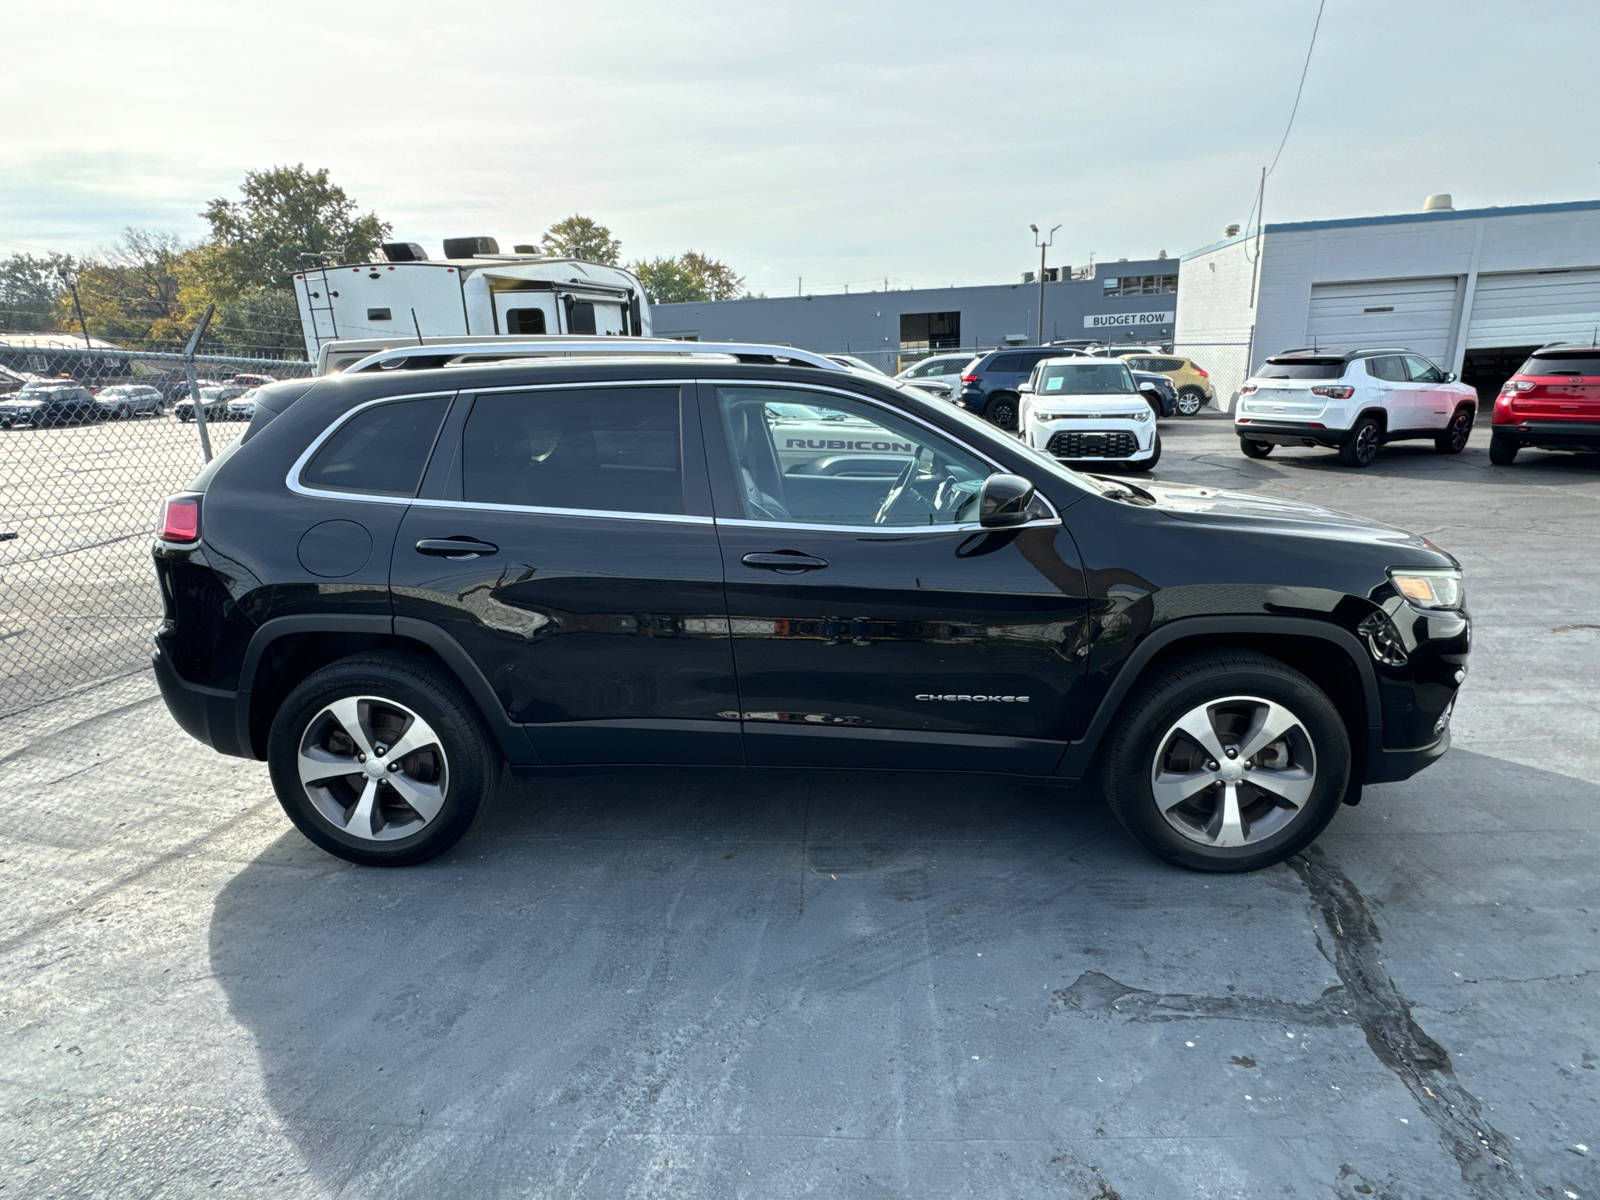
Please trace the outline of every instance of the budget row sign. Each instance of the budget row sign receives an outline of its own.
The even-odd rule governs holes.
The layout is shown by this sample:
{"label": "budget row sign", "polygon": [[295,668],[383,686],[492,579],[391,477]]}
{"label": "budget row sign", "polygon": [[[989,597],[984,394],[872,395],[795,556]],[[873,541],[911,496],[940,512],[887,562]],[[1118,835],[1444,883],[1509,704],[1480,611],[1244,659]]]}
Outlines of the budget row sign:
{"label": "budget row sign", "polygon": [[1103,329],[1170,325],[1175,323],[1175,311],[1159,312],[1099,314],[1084,316],[1084,329]]}

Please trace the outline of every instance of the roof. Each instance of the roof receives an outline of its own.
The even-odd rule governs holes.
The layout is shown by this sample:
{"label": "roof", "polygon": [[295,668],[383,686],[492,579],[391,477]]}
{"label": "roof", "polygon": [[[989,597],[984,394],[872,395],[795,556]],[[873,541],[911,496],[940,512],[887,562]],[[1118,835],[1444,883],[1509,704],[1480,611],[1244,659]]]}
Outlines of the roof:
{"label": "roof", "polygon": [[114,343],[94,338],[86,339],[79,334],[56,333],[32,333],[28,334],[0,334],[0,350],[27,351],[38,350],[58,352],[84,349],[119,350],[124,348]]}
{"label": "roof", "polygon": [[1408,347],[1381,347],[1357,349],[1331,347],[1327,348],[1305,347],[1277,353],[1269,356],[1268,361],[1277,361],[1287,358],[1326,359],[1342,359],[1347,361],[1362,357],[1403,353],[1418,353]]}
{"label": "roof", "polygon": [[[1600,210],[1600,200],[1580,201],[1440,211],[1416,212],[1380,216],[1283,223],[1266,223],[1260,230],[1265,234],[1380,225],[1407,224],[1551,214]],[[1258,230],[1250,229],[1182,255],[1179,261],[1185,261],[1256,237]]]}

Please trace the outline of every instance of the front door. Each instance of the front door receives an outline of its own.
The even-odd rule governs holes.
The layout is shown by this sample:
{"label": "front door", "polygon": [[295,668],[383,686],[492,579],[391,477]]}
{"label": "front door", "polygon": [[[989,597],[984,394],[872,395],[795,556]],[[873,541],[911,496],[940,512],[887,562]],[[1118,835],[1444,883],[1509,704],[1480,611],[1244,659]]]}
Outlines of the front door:
{"label": "front door", "polygon": [[1414,388],[1415,415],[1412,429],[1442,430],[1448,425],[1453,414],[1456,397],[1445,382],[1444,373],[1435,365],[1418,355],[1405,355],[1405,362],[1409,379]]}
{"label": "front door", "polygon": [[391,578],[396,616],[426,619],[451,634],[478,666],[513,721],[523,723],[541,763],[742,762],[735,687],[718,551],[695,408],[680,412],[680,385],[641,384],[623,387],[528,387],[459,397],[420,498],[407,513],[395,543]]}
{"label": "front door", "polygon": [[703,418],[714,490],[748,762],[752,764],[977,769],[1046,774],[1054,769],[1077,711],[1084,672],[1083,637],[1086,603],[1076,548],[1053,515],[1013,532],[986,532],[975,526],[975,496],[984,478],[998,468],[976,451],[885,405],[826,389],[703,384]]}

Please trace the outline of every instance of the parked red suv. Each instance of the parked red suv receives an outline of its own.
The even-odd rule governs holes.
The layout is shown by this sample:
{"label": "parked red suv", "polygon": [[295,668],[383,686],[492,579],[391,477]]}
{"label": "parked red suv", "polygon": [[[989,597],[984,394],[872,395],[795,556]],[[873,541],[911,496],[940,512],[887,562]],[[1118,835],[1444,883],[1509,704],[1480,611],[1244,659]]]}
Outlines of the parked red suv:
{"label": "parked red suv", "polygon": [[1600,451],[1600,346],[1556,343],[1538,349],[1503,386],[1493,407],[1490,461],[1501,466],[1512,463],[1522,447]]}

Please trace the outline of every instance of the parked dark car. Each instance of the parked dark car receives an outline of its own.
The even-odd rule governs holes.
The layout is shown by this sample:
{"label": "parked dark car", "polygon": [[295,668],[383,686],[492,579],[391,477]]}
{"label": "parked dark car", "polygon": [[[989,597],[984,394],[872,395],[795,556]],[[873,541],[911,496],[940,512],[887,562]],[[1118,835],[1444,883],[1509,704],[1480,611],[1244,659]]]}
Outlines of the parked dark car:
{"label": "parked dark car", "polygon": [[1130,372],[1158,418],[1172,417],[1178,414],[1178,390],[1164,374],[1141,370],[1135,370],[1130,367]]}
{"label": "parked dark car", "polygon": [[1063,353],[1059,347],[1020,347],[993,351],[976,356],[961,376],[961,389],[955,398],[960,407],[983,418],[999,428],[1013,431],[1018,428],[1020,385],[1026,381],[1041,360]]}
{"label": "parked dark car", "polygon": [[26,425],[36,428],[50,427],[97,420],[101,415],[93,396],[86,387],[73,383],[29,383],[18,391],[0,399],[0,429]]}
{"label": "parked dark car", "polygon": [[504,762],[519,776],[623,764],[998,772],[1045,781],[1092,780],[1133,835],[1156,854],[1194,869],[1237,872],[1277,862],[1308,844],[1364,784],[1408,778],[1444,753],[1470,640],[1458,563],[1423,537],[1289,500],[1079,474],[953,406],[794,351],[755,346],[717,360],[543,358],[417,370],[380,368],[262,387],[249,429],[167,504],[153,554],[165,608],[153,656],[159,686],[179,726],[223,753],[265,760],[287,815],[320,847],[354,862],[393,865],[421,861],[453,845],[484,807]]}

